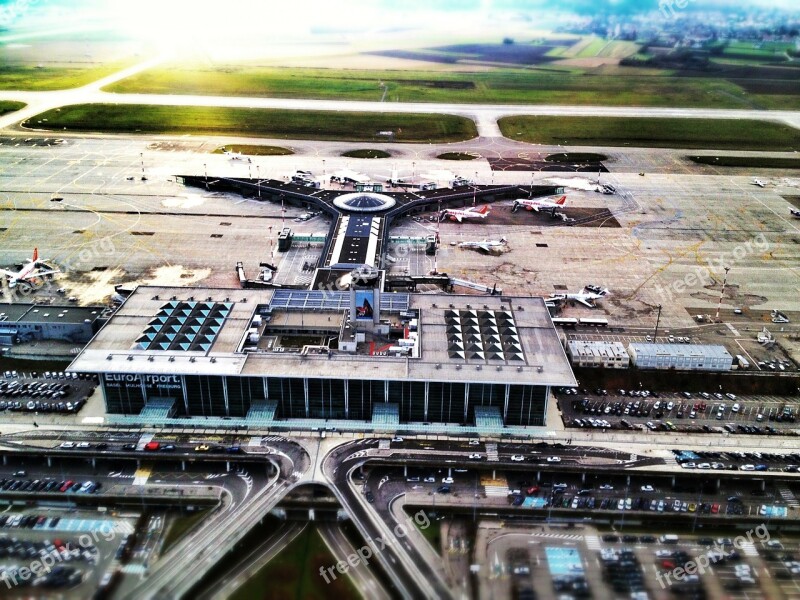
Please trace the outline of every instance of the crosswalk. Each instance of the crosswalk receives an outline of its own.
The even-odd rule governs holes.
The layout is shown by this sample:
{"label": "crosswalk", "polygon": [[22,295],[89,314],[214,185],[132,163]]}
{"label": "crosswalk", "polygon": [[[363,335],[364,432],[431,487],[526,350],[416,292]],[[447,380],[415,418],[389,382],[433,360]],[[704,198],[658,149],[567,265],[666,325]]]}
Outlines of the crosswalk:
{"label": "crosswalk", "polygon": [[489,443],[488,441],[485,445],[487,458],[487,461],[492,462],[498,462],[499,460],[498,447],[497,443]]}
{"label": "crosswalk", "polygon": [[800,508],[800,503],[794,494],[789,488],[785,487],[779,487],[778,490],[781,496],[786,503],[789,508],[793,508],[795,509]]}
{"label": "crosswalk", "polygon": [[127,564],[122,567],[121,571],[126,574],[139,575],[144,575],[146,572],[146,567],[141,564]]}
{"label": "crosswalk", "polygon": [[[589,537],[579,534],[554,533],[550,532],[544,532],[538,533],[531,534],[538,538],[553,539],[578,542]],[[599,539],[598,541],[598,550],[599,548]]]}
{"label": "crosswalk", "polygon": [[586,547],[590,550],[600,551],[602,547],[601,544],[600,539],[597,535],[586,535],[584,539],[585,539]]}
{"label": "crosswalk", "polygon": [[484,492],[487,497],[507,497],[508,495],[509,489],[507,485],[485,485],[484,488]]}
{"label": "crosswalk", "polygon": [[140,467],[136,472],[133,480],[132,485],[137,486],[144,486],[147,482],[152,473],[152,469],[150,465]]}
{"label": "crosswalk", "polygon": [[[748,557],[758,557],[759,555],[758,551],[753,543],[749,541],[745,540],[742,543],[740,548],[743,554]],[[737,542],[739,541],[737,538]]]}

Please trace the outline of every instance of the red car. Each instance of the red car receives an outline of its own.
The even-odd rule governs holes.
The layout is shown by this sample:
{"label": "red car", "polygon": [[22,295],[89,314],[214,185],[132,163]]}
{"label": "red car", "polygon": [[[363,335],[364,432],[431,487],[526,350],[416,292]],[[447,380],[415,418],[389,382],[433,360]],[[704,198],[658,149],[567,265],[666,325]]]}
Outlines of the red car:
{"label": "red car", "polygon": [[720,506],[719,504],[715,503],[716,504],[712,504],[711,510],[712,514],[716,514],[719,512]]}
{"label": "red car", "polygon": [[532,495],[537,493],[540,489],[538,485],[534,485],[534,486],[529,487],[526,491],[528,495]]}
{"label": "red car", "polygon": [[676,564],[673,560],[667,559],[663,560],[662,559],[661,565],[663,569],[668,570],[672,570],[676,568]]}
{"label": "red car", "polygon": [[147,443],[144,447],[145,452],[146,451],[158,451],[160,448],[160,443],[155,441],[152,441]]}

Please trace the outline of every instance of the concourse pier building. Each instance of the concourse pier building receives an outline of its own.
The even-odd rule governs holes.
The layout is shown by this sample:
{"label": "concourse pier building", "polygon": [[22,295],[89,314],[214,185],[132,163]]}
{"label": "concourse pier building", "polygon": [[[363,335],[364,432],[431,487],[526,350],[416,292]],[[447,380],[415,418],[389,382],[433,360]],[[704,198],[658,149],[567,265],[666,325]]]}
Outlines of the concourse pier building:
{"label": "concourse pier building", "polygon": [[72,363],[69,370],[99,374],[110,423],[269,428],[314,426],[355,430],[407,430],[418,426],[443,432],[544,426],[550,388],[577,384],[542,297],[471,296],[383,292],[383,272],[366,265],[353,271],[349,288],[342,291],[281,289],[228,289],[139,286]]}

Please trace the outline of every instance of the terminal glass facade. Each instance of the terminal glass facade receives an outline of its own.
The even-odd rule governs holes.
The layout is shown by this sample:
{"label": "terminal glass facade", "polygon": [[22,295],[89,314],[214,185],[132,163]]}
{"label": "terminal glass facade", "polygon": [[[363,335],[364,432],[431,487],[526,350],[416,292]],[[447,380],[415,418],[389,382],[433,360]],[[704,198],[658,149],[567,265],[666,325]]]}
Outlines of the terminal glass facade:
{"label": "terminal glass facade", "polygon": [[338,379],[217,376],[192,375],[180,376],[122,375],[106,374],[101,378],[109,413],[135,415],[145,407],[148,398],[174,398],[176,415],[207,417],[246,417],[253,402],[275,402],[276,408],[275,419],[330,419],[371,420],[375,403],[392,403],[398,405],[400,422],[426,422],[468,424],[474,423],[475,407],[495,407],[507,425],[544,426],[548,390],[546,386],[430,381],[344,380]]}

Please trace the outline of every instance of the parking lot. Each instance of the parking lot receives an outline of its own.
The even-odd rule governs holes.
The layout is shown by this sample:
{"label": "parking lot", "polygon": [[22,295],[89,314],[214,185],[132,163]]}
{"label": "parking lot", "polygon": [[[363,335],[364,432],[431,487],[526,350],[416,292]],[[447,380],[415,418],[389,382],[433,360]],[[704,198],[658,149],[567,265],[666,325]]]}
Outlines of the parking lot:
{"label": "parking lot", "polygon": [[111,517],[92,511],[71,511],[53,508],[41,508],[15,512],[6,511],[0,518],[0,596],[8,598],[55,597],[70,599],[82,599],[91,597],[97,589],[108,583],[119,566],[119,562],[134,530],[135,519]]}
{"label": "parking lot", "polygon": [[670,392],[662,393],[646,390],[562,390],[557,391],[565,427],[631,429],[657,431],[688,431],[698,433],[734,433],[794,435],[799,403],[797,397],[761,396],[741,396],[719,392],[708,393]]}
{"label": "parking lot", "polygon": [[482,597],[557,598],[566,593],[573,598],[635,598],[661,600],[683,596],[691,598],[726,598],[737,600],[796,598],[800,589],[800,570],[797,566],[797,541],[784,536],[779,539],[767,525],[747,530],[718,531],[713,533],[682,533],[646,532],[635,527],[611,532],[587,526],[526,526],[511,522],[488,522],[480,526],[478,539],[492,566],[481,573]]}
{"label": "parking lot", "polygon": [[78,413],[98,384],[95,376],[73,373],[56,372],[34,373],[18,373],[14,371],[6,371],[0,379],[0,411],[35,413]]}

